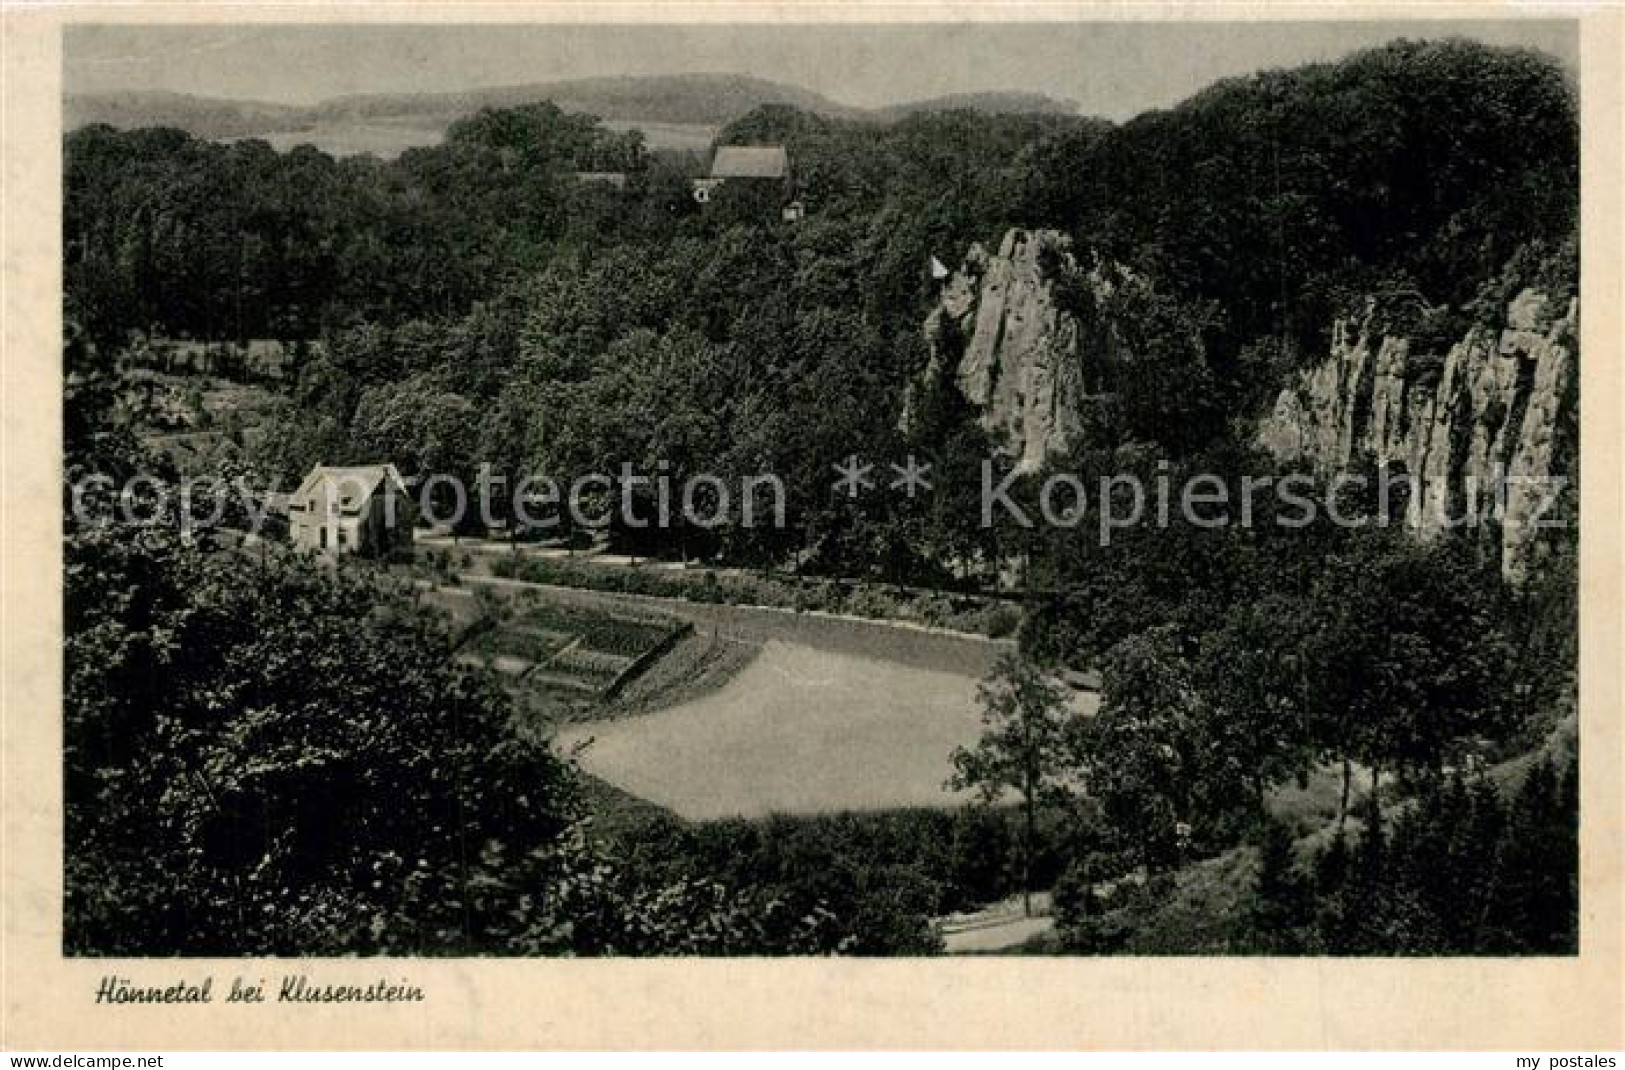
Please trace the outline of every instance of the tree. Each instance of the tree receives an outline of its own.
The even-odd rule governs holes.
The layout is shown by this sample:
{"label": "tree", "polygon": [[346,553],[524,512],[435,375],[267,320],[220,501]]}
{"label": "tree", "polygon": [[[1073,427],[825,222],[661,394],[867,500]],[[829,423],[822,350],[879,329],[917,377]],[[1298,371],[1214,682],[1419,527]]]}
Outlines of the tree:
{"label": "tree", "polygon": [[1571,952],[1577,943],[1579,914],[1578,759],[1571,754],[1560,776],[1549,756],[1543,755],[1529,770],[1511,806],[1501,852],[1498,892],[1490,918],[1518,950],[1547,954]]}
{"label": "tree", "polygon": [[511,903],[483,914],[470,898],[488,877],[479,857],[493,841],[518,854],[554,845],[575,820],[574,781],[562,761],[510,731],[508,703],[492,687],[452,665],[446,639],[431,622],[351,573],[325,574],[281,553],[261,561],[185,546],[172,532],[111,528],[73,535],[67,544],[65,725],[66,945],[82,952],[138,954],[336,953],[398,949],[425,952],[502,947]]}
{"label": "tree", "polygon": [[1343,764],[1345,789],[1341,813],[1346,820],[1352,762],[1372,767],[1374,784],[1385,770],[1418,779],[1430,779],[1473,735],[1495,731],[1501,724],[1503,682],[1510,654],[1494,610],[1501,582],[1465,539],[1443,539],[1422,547],[1388,533],[1369,533],[1326,561],[1306,605],[1309,618],[1302,650],[1311,729],[1322,752]]}
{"label": "tree", "polygon": [[956,748],[951,757],[956,771],[946,785],[953,790],[975,789],[983,806],[998,805],[1008,790],[1019,794],[1023,818],[1022,854],[1024,913],[1031,915],[1033,864],[1037,851],[1037,817],[1039,808],[1071,797],[1076,784],[1072,745],[1081,721],[1060,687],[1046,678],[1034,664],[1012,653],[1000,657],[989,677],[977,689],[983,708],[984,733],[974,748]]}
{"label": "tree", "polygon": [[1263,824],[1258,848],[1259,860],[1258,871],[1248,910],[1250,924],[1258,935],[1265,951],[1278,954],[1303,950],[1299,930],[1310,921],[1312,901],[1309,881],[1298,868],[1293,838],[1287,827],[1280,822],[1271,820]]}
{"label": "tree", "polygon": [[1124,640],[1107,653],[1102,672],[1102,701],[1097,715],[1088,721],[1080,742],[1090,793],[1100,801],[1108,823],[1151,869],[1175,862],[1192,833],[1199,808],[1222,811],[1222,806],[1207,808],[1204,804],[1233,796],[1238,783],[1225,779],[1212,757],[1206,723],[1210,712],[1198,690],[1175,629],[1164,626]]}
{"label": "tree", "polygon": [[1340,831],[1318,857],[1316,937],[1327,951],[1343,954],[1571,954],[1576,946],[1578,907],[1576,822],[1577,800],[1572,796],[1573,754],[1568,757],[1569,774],[1560,779],[1546,753],[1534,762],[1508,806],[1490,776],[1455,776],[1427,784],[1415,799],[1392,811],[1390,826],[1369,799],[1362,807],[1363,826],[1352,844]]}
{"label": "tree", "polygon": [[1233,608],[1225,625],[1203,637],[1196,669],[1199,685],[1213,712],[1209,719],[1219,756],[1237,778],[1249,784],[1256,815],[1262,819],[1267,789],[1290,778],[1307,773],[1313,758],[1298,652],[1303,626],[1302,601],[1282,596],[1272,596]]}

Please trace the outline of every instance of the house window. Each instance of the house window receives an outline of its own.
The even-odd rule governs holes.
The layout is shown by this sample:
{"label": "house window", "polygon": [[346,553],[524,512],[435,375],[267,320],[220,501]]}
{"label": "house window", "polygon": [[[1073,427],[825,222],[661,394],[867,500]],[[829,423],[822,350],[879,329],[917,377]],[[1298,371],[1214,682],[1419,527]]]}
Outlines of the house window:
{"label": "house window", "polygon": [[328,533],[326,527],[318,528],[319,532],[319,548],[326,549],[328,541]]}

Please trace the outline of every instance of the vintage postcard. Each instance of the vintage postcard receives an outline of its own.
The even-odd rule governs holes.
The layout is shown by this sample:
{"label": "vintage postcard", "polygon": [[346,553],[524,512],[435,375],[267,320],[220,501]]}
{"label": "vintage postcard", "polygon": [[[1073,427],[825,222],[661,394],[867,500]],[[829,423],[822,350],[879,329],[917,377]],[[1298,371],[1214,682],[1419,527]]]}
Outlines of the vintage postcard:
{"label": "vintage postcard", "polygon": [[40,6],[5,11],[4,1045],[10,1049],[864,1047],[1617,1049],[1621,1046],[1620,435],[1620,10],[1557,4],[1458,7]]}

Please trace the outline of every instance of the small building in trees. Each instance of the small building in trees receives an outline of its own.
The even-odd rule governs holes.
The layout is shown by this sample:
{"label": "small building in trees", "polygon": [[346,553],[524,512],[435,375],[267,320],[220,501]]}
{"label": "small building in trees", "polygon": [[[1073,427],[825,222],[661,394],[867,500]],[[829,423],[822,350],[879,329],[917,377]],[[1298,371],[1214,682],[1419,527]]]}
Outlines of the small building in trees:
{"label": "small building in trees", "polygon": [[345,554],[381,557],[410,546],[416,513],[409,489],[392,463],[356,466],[315,466],[288,501],[289,536],[295,546],[335,556]]}
{"label": "small building in trees", "polygon": [[782,145],[722,145],[714,150],[709,176],[691,180],[694,200],[702,204],[709,203],[717,189],[726,184],[743,184],[777,201],[785,221],[799,220],[804,212],[801,203],[793,199],[795,193],[788,153]]}
{"label": "small building in trees", "polygon": [[709,177],[724,181],[734,180],[788,183],[791,177],[788,154],[782,145],[725,145],[716,148]]}
{"label": "small building in trees", "polygon": [[575,175],[576,180],[583,185],[601,185],[608,186],[618,189],[626,189],[628,178],[627,173],[620,171],[577,171]]}

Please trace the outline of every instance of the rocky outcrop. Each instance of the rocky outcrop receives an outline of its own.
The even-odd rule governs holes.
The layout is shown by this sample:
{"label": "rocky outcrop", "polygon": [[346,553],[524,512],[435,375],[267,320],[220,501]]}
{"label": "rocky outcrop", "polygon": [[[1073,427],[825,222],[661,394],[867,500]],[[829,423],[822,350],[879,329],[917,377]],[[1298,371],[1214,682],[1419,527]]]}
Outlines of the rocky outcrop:
{"label": "rocky outcrop", "polygon": [[1347,469],[1368,457],[1381,469],[1401,469],[1417,482],[1407,502],[1406,521],[1425,537],[1466,522],[1498,526],[1503,573],[1515,582],[1526,574],[1542,530],[1537,524],[1565,462],[1559,442],[1565,422],[1573,420],[1577,302],[1555,309],[1543,294],[1526,289],[1509,305],[1504,330],[1474,328],[1443,357],[1413,354],[1410,340],[1374,329],[1375,308],[1358,321],[1342,320],[1334,326],[1331,354],[1284,389],[1258,431],[1257,442],[1281,461],[1305,461],[1324,476]]}
{"label": "rocky outcrop", "polygon": [[1035,470],[1048,457],[1065,450],[1078,440],[1082,429],[1080,415],[1085,399],[1077,319],[1056,306],[1050,279],[1056,271],[1073,271],[1076,267],[1067,238],[1057,231],[1009,230],[993,256],[977,244],[943,286],[938,303],[924,326],[931,349],[931,375],[939,374],[947,361],[953,364],[956,382],[966,399],[979,410],[982,426],[1014,456],[1023,471]]}

